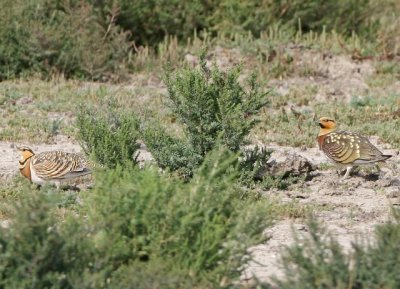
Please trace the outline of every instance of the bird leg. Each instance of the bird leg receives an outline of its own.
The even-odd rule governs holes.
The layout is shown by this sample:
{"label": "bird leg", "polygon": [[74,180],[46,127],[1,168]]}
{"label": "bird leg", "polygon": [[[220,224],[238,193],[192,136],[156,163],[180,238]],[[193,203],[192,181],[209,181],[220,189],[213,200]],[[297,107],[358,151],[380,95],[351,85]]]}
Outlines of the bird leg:
{"label": "bird leg", "polygon": [[349,175],[352,168],[351,166],[347,166],[346,168],[346,172],[343,178],[342,179],[342,180],[346,179]]}

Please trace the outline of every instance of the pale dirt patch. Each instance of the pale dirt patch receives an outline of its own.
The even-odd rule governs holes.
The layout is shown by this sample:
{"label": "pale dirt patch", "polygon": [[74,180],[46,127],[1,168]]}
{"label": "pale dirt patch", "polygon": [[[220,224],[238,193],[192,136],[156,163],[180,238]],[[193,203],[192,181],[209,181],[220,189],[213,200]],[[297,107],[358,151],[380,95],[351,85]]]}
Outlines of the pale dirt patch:
{"label": "pale dirt patch", "polygon": [[291,88],[311,86],[315,86],[317,91],[312,101],[320,102],[328,102],[342,101],[349,102],[353,96],[366,95],[370,89],[365,79],[370,77],[376,72],[372,61],[366,60],[361,62],[352,60],[350,56],[340,55],[328,55],[313,51],[305,51],[303,50],[294,52],[294,62],[295,70],[303,70],[307,69],[311,70],[310,75],[298,76],[293,76],[288,78],[271,80],[270,84],[276,87],[276,90],[283,95],[288,94]]}
{"label": "pale dirt patch", "polygon": [[[373,60],[369,60],[357,61],[352,59],[350,55],[337,55],[306,49],[295,47],[286,47],[286,53],[290,54],[293,60],[289,65],[292,66],[290,76],[276,79],[271,78],[268,85],[273,88],[282,95],[288,94],[291,88],[304,87],[313,85],[317,87],[317,91],[314,97],[313,101],[322,102],[333,101],[341,101],[349,102],[353,96],[367,95],[370,89],[367,81],[376,71]],[[267,67],[273,65],[269,62],[259,64],[254,60],[255,56],[244,56],[239,49],[229,49],[218,46],[207,54],[207,58],[213,60],[207,62],[210,67],[213,61],[224,70],[238,64],[243,64],[243,78],[256,70],[258,65]],[[198,65],[198,57],[194,55],[188,54],[185,58],[186,62],[193,66]]]}

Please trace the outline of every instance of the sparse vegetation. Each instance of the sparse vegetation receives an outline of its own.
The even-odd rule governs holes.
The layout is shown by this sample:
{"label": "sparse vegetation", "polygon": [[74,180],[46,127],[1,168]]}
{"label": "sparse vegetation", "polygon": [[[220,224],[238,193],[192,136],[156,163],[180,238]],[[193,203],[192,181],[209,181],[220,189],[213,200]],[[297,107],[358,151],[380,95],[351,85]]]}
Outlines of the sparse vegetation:
{"label": "sparse vegetation", "polygon": [[[301,146],[314,147],[315,143],[317,128],[315,122],[315,112],[318,112],[318,116],[333,116],[337,121],[341,129],[346,129],[356,131],[369,135],[379,135],[384,141],[393,145],[400,145],[400,138],[394,133],[395,129],[399,124],[398,111],[400,108],[399,96],[396,92],[392,96],[381,96],[375,95],[357,96],[353,96],[349,104],[343,101],[334,106],[323,103],[316,103],[313,110],[296,111],[292,109],[278,109],[270,113],[262,114],[262,125],[259,126],[257,134],[263,134],[262,138],[264,142],[276,142],[282,145]],[[289,100],[286,104],[290,104]],[[270,98],[274,101],[273,97]]]}
{"label": "sparse vegetation", "polygon": [[[395,214],[395,221],[390,223],[380,225],[376,228],[375,235],[375,242],[359,241],[353,244],[351,253],[346,253],[344,248],[342,248],[336,239],[331,236],[314,220],[309,221],[310,237],[304,240],[297,239],[294,245],[287,249],[284,254],[283,261],[285,272],[284,278],[277,282],[277,286],[282,289],[289,288],[353,288],[397,288],[400,284],[397,272],[393,269],[400,260],[399,250],[398,250],[400,238],[399,216],[397,211]],[[271,288],[267,286],[264,288]]]}
{"label": "sparse vegetation", "polygon": [[102,106],[107,108],[101,111],[95,108],[81,107],[77,117],[77,125],[79,129],[78,136],[83,149],[86,154],[102,165],[112,169],[118,165],[129,165],[130,162],[134,163],[136,162],[134,154],[140,146],[137,142],[139,135],[140,124],[138,119],[132,114],[125,111],[119,111],[113,101],[109,100]]}
{"label": "sparse vegetation", "polygon": [[[285,1],[227,0],[212,1],[118,0],[35,1],[3,0],[0,12],[0,144],[12,165],[7,172],[0,170],[0,288],[240,288],[242,273],[250,259],[249,248],[272,236],[262,234],[275,221],[306,218],[311,212],[322,218],[332,213],[347,215],[358,225],[377,217],[374,211],[365,212],[363,207],[339,201],[340,194],[366,200],[364,193],[357,196],[357,180],[341,186],[326,178],[335,168],[324,163],[308,175],[269,174],[268,162],[272,151],[267,147],[288,146],[286,150],[312,151],[318,129],[313,121],[319,116],[334,116],[341,128],[376,136],[396,150],[400,144],[399,45],[400,5],[396,0]],[[274,285],[258,283],[259,288],[396,288],[400,285],[396,273],[399,218],[395,212],[395,221],[377,227],[375,238],[355,243],[350,254],[314,220],[309,225],[310,238],[297,240],[284,254],[285,275]],[[67,142],[79,142],[86,155],[99,165],[89,186],[80,184],[81,191],[60,191],[48,186],[38,189],[20,177],[8,178],[8,171],[17,171],[17,156],[9,153],[19,141],[28,144],[55,144],[55,150]],[[369,195],[390,199],[397,194],[397,179],[383,178],[370,185]],[[139,169],[135,157],[143,142],[156,161]],[[393,161],[388,168],[397,173],[398,165]],[[326,202],[327,198],[336,196],[336,202]]]}
{"label": "sparse vegetation", "polygon": [[257,122],[255,116],[262,107],[267,103],[266,94],[261,91],[254,75],[248,80],[248,88],[241,85],[238,81],[240,67],[224,72],[214,65],[210,70],[207,66],[204,52],[200,57],[200,69],[185,69],[173,74],[171,71],[167,71],[165,80],[168,90],[168,97],[172,111],[183,127],[185,138],[180,140],[168,135],[166,131],[160,128],[145,127],[144,139],[159,165],[174,170],[185,168],[185,175],[191,175],[193,171],[202,161],[206,154],[214,148],[219,141],[233,152],[237,153],[246,143],[246,137]]}
{"label": "sparse vegetation", "polygon": [[[96,186],[91,191],[81,195],[83,205],[75,207],[75,212],[61,216],[59,211],[65,209],[65,198],[48,186],[32,195],[27,189],[16,203],[12,214],[13,224],[10,229],[0,229],[0,287],[16,286],[23,288],[57,286],[61,288],[74,288],[78,285],[93,288],[116,287],[133,282],[135,288],[153,288],[153,282],[163,282],[161,276],[165,276],[166,285],[180,287],[184,283],[196,287],[217,287],[221,284],[230,285],[240,275],[241,267],[248,259],[247,247],[261,241],[264,228],[271,222],[269,211],[271,205],[267,202],[259,202],[241,199],[241,189],[234,184],[237,177],[237,158],[224,148],[214,151],[209,155],[193,180],[187,183],[162,175],[152,168],[141,170],[128,165],[96,174]],[[158,278],[146,279],[151,273]],[[79,216],[85,216],[84,222]]]}
{"label": "sparse vegetation", "polygon": [[[398,18],[400,11],[398,3],[392,0],[378,1],[372,0],[312,1],[298,0],[290,2],[275,1],[237,0],[222,0],[211,3],[197,0],[193,2],[171,1],[124,1],[53,1],[43,0],[31,2],[2,0],[4,8],[0,13],[0,80],[9,79],[14,77],[38,74],[45,77],[50,77],[55,74],[61,74],[67,77],[82,78],[100,81],[109,80],[120,80],[126,71],[139,69],[143,55],[151,55],[158,45],[172,35],[181,41],[185,41],[196,33],[205,39],[208,33],[226,39],[232,39],[245,35],[251,35],[260,39],[272,26],[280,26],[285,33],[285,39],[294,38],[296,33],[314,35],[323,34],[322,38],[326,40],[326,33],[337,33],[350,40],[357,36],[362,43],[371,43],[375,49],[367,51],[364,44],[353,50],[355,56],[362,57],[376,50],[382,55],[391,56],[399,53],[397,32],[399,28]],[[279,62],[275,69],[282,70]],[[269,48],[270,53],[277,50]],[[335,44],[344,47],[340,42]],[[262,41],[264,46],[269,44]],[[139,62],[134,61],[137,56]]]}

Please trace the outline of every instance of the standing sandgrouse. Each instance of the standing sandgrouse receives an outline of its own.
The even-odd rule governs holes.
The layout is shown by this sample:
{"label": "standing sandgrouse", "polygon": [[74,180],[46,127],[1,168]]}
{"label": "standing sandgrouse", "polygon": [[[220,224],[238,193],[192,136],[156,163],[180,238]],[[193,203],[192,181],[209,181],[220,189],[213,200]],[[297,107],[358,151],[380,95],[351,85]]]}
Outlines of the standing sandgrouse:
{"label": "standing sandgrouse", "polygon": [[53,151],[43,152],[36,155],[29,147],[23,146],[21,147],[17,147],[21,154],[21,158],[19,162],[19,167],[21,174],[35,184],[42,185],[45,183],[53,183],[59,188],[62,181],[73,178],[86,175],[92,173],[85,159],[78,154],[59,151]]}
{"label": "standing sandgrouse", "polygon": [[369,142],[367,138],[353,132],[345,131],[337,131],[335,119],[321,116],[318,123],[320,127],[318,138],[319,149],[323,151],[330,160],[339,165],[346,167],[346,172],[343,179],[346,179],[349,175],[351,168],[358,165],[369,164],[385,160],[391,157],[391,155],[385,155]]}

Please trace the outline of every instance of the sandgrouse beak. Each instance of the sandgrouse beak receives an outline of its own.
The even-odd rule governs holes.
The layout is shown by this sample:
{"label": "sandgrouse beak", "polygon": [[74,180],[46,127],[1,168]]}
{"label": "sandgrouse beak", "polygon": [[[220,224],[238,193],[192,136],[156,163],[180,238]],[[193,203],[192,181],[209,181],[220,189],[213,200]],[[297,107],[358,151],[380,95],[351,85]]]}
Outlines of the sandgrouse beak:
{"label": "sandgrouse beak", "polygon": [[316,121],[314,122],[316,126],[322,127],[322,125],[320,121]]}

